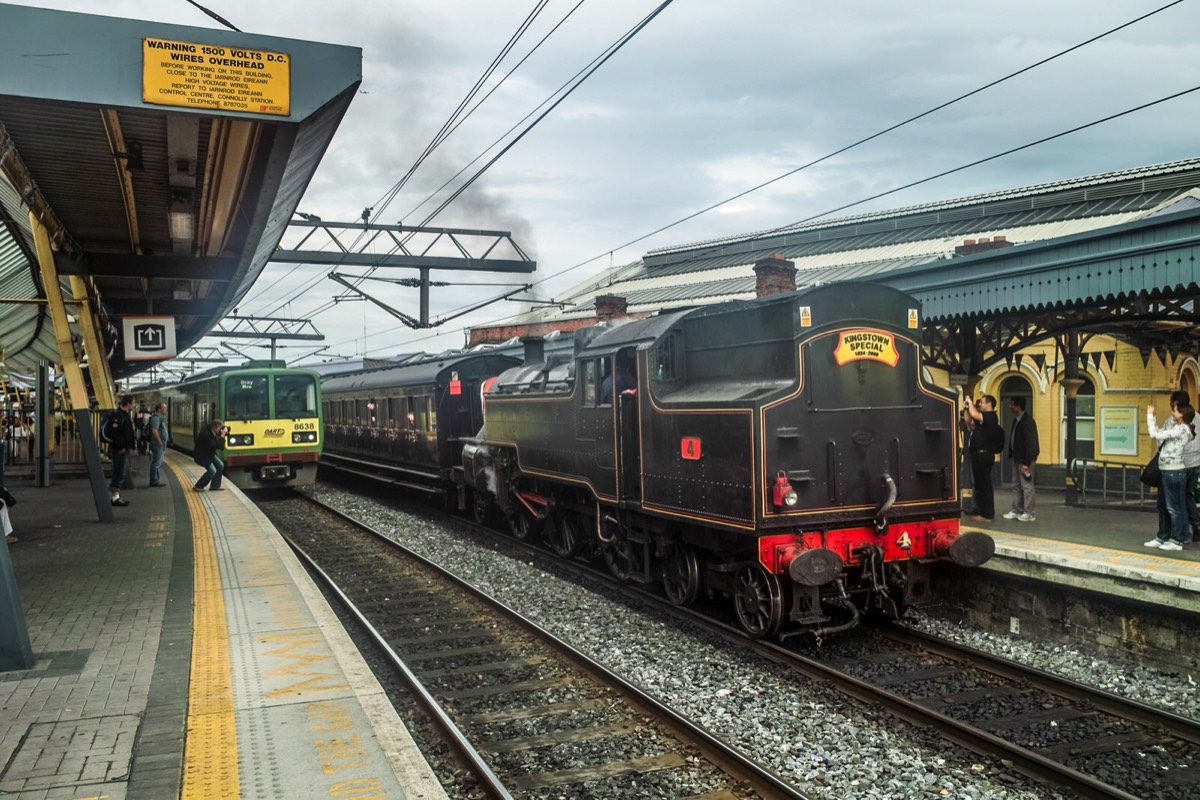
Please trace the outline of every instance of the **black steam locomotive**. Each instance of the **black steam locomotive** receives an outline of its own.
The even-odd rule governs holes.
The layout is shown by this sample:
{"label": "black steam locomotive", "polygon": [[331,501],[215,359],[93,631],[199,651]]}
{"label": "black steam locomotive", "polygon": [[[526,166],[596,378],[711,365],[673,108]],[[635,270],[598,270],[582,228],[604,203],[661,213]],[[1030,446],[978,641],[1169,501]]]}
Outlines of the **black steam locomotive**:
{"label": "black steam locomotive", "polygon": [[[930,563],[947,558],[963,566],[977,566],[993,555],[994,543],[982,532],[960,533],[954,395],[923,380],[920,360],[918,303],[905,293],[873,284],[843,282],[750,301],[725,303],[575,331],[571,348],[548,352],[541,339],[527,339],[523,363],[498,355],[467,355],[422,367],[396,368],[326,381],[326,461],[346,456],[365,463],[388,463],[405,482],[452,491],[480,519],[497,512],[517,538],[539,537],[561,556],[598,555],[618,577],[646,584],[660,583],[671,602],[688,605],[701,594],[731,596],[740,625],[755,638],[808,629],[828,633],[854,626],[866,610],[894,617],[927,595]],[[353,405],[357,425],[351,438],[335,420]],[[421,424],[420,408],[436,411],[436,423]],[[377,414],[387,396],[387,417]]]}

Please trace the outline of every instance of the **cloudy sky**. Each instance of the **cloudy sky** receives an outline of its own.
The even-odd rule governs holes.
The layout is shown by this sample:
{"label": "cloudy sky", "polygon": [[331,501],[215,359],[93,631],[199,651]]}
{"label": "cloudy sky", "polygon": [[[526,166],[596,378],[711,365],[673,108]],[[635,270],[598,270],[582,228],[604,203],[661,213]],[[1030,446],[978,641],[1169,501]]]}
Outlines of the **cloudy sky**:
{"label": "cloudy sky", "polygon": [[[865,0],[817,3],[800,0],[676,0],[430,224],[512,230],[518,243],[538,261],[536,294],[550,299],[603,269],[633,261],[649,249],[788,224],[1200,85],[1200,0],[1186,0],[1086,47],[681,225],[631,244],[654,230],[1161,7],[1169,0],[974,0],[965,3]],[[533,0],[397,0],[348,3],[301,0],[206,0],[203,4],[246,32],[358,46],[363,50],[363,83],[299,209],[328,219],[352,220],[380,200],[405,172],[537,3]],[[381,221],[419,223],[432,207],[425,198],[660,4],[659,0],[551,0],[497,73],[497,80],[565,15],[572,15],[436,152],[382,215]],[[1198,92],[840,213],[885,209],[1197,156]],[[503,302],[434,330],[413,332],[371,305],[359,301],[321,312],[313,320],[332,354],[381,356],[462,345],[465,326],[497,321],[524,308]],[[321,267],[271,266],[242,302],[241,313],[305,318],[340,291]],[[211,28],[219,24],[184,0],[26,0],[31,5]],[[435,289],[432,315],[447,314],[474,298],[500,289]],[[416,314],[416,292],[372,285],[381,300]]]}

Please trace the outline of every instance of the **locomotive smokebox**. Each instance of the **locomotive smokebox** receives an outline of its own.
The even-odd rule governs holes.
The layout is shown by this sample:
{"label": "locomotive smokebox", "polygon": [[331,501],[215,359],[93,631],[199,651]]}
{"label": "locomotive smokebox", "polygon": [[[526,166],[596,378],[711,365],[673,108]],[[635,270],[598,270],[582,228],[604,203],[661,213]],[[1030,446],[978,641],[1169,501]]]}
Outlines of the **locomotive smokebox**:
{"label": "locomotive smokebox", "polygon": [[949,547],[949,556],[955,563],[965,567],[977,567],[989,560],[995,554],[995,544],[993,538],[986,534],[978,531],[971,531],[960,534]]}
{"label": "locomotive smokebox", "polygon": [[811,549],[802,553],[792,560],[788,567],[789,574],[795,582],[801,585],[813,587],[822,586],[836,579],[841,575],[844,565],[842,558],[835,552],[825,549]]}

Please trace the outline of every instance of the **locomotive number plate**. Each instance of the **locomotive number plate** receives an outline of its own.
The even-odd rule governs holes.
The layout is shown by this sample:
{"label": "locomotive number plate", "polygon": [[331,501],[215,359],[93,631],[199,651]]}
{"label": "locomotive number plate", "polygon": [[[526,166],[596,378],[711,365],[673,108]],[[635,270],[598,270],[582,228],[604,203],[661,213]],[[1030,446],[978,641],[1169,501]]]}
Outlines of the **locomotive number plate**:
{"label": "locomotive number plate", "polygon": [[683,437],[681,440],[681,457],[686,460],[700,460],[701,456],[701,439],[697,437]]}

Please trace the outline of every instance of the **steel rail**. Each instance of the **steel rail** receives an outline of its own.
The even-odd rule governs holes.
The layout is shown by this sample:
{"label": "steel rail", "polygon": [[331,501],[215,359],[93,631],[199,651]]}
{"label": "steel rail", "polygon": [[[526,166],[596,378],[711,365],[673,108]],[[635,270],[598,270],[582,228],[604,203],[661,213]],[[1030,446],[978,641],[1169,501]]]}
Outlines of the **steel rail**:
{"label": "steel rail", "polygon": [[[507,535],[504,541],[527,551],[554,558],[568,569],[594,580],[600,580],[662,610],[687,620],[812,679],[830,683],[846,694],[869,704],[881,706],[897,716],[913,724],[934,730],[943,737],[981,755],[996,756],[1011,762],[1013,770],[1068,790],[1087,800],[1140,800],[1136,796],[1044,756],[912,701],[886,689],[874,686],[849,674],[771,642],[749,638],[740,628],[718,621],[692,608],[677,606],[658,594],[615,579],[608,573],[576,561],[566,562],[537,546],[535,536],[524,542]],[[495,530],[455,517],[458,522],[478,527],[495,536],[501,535]]]}
{"label": "steel rail", "polygon": [[[506,604],[489,595],[445,567],[423,556],[368,525],[307,495],[306,500],[394,548],[421,565],[445,577],[482,602],[509,617],[535,636],[549,644],[565,658],[580,665],[583,669],[624,694],[629,701],[666,724],[681,741],[686,741],[697,747],[705,757],[727,774],[749,783],[765,796],[784,798],[788,800],[812,800],[809,796],[802,793],[766,767],[748,758],[738,750],[624,678],[575,648]],[[458,519],[468,525],[475,524]]]}
{"label": "steel rail", "polygon": [[906,627],[881,628],[879,634],[896,642],[923,649],[932,654],[960,661],[965,660],[979,668],[1002,677],[1023,681],[1046,692],[1076,702],[1085,702],[1109,714],[1146,726],[1159,726],[1176,738],[1194,744],[1200,744],[1200,722],[1186,717],[1099,689],[1017,662]]}
{"label": "steel rail", "polygon": [[490,793],[501,800],[513,800],[513,796],[503,784],[466,736],[408,666],[404,662],[381,634],[328,574],[289,536],[280,532],[284,539],[292,549],[306,564],[310,570],[319,576],[327,588],[354,618],[384,655],[392,667],[402,678],[409,688],[462,755]]}

